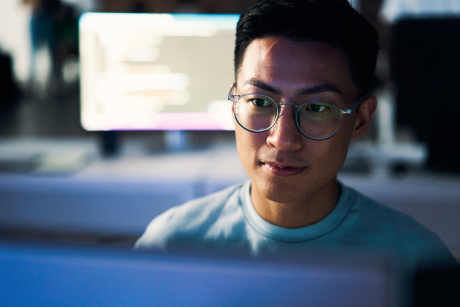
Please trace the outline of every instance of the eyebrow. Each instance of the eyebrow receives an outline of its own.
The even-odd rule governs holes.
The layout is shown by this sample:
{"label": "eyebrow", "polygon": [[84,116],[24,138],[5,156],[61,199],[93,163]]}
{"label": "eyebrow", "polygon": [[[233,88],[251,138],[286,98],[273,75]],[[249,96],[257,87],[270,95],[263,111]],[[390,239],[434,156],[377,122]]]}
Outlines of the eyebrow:
{"label": "eyebrow", "polygon": [[254,78],[252,78],[244,82],[244,85],[251,85],[262,89],[276,94],[279,95],[283,94],[282,93],[281,91],[262,81]]}
{"label": "eyebrow", "polygon": [[[337,87],[332,84],[328,83],[323,83],[325,84],[315,85],[317,86],[308,87],[301,89],[296,93],[300,95],[313,94],[315,94],[325,92],[333,92],[337,93],[342,94],[342,93]],[[275,94],[280,95],[282,94],[282,91],[273,87],[270,85],[260,80],[253,78],[252,78],[243,83],[245,84],[243,85],[252,85]]]}

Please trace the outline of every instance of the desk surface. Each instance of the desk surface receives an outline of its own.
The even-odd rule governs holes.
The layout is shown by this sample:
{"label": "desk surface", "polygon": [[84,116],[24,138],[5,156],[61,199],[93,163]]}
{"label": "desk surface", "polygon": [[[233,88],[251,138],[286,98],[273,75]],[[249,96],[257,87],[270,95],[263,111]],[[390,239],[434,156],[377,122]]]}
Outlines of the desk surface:
{"label": "desk surface", "polygon": [[[50,231],[112,235],[140,236],[149,222],[156,216],[171,207],[249,179],[239,161],[234,143],[221,143],[205,149],[171,153],[162,152],[148,153],[134,146],[118,157],[103,160],[97,153],[97,145],[87,141],[74,141],[60,142],[24,140],[20,141],[0,141],[0,159],[16,162],[16,172],[8,171],[0,172],[0,229],[25,229],[33,231]],[[460,225],[457,220],[460,215],[460,178],[456,176],[447,177],[433,174],[415,173],[399,179],[347,173],[341,173],[338,178],[345,184],[390,207],[408,214],[439,235],[454,254],[460,251]]]}

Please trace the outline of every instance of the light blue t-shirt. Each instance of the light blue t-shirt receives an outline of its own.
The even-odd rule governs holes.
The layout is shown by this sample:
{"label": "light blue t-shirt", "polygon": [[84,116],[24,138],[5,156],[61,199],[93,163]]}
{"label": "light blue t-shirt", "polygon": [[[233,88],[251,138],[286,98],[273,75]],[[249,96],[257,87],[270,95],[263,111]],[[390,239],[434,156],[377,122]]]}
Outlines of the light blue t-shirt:
{"label": "light blue t-shirt", "polygon": [[167,251],[181,248],[181,246],[188,245],[223,248],[253,255],[287,255],[317,252],[335,253],[356,251],[374,253],[390,253],[396,255],[399,260],[412,266],[434,260],[452,264],[456,263],[451,253],[437,236],[410,217],[386,207],[341,184],[341,195],[335,208],[328,216],[316,223],[302,228],[288,229],[273,225],[266,221],[255,211],[250,196],[251,181],[249,181],[189,202],[183,205],[172,208],[156,218],[150,223],[142,237],[136,243],[134,249],[144,251],[155,250]]}

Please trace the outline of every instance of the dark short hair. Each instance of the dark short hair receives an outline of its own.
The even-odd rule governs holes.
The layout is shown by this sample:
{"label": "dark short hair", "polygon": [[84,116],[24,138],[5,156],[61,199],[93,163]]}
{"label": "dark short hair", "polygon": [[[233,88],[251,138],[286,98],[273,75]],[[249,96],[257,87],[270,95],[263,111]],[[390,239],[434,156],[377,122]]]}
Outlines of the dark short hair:
{"label": "dark short hair", "polygon": [[347,0],[259,0],[245,13],[241,15],[237,25],[236,40],[234,55],[235,78],[242,64],[245,52],[250,43],[255,39],[271,36],[281,36],[299,42],[310,40],[328,44],[338,48],[346,54],[351,78],[358,91],[358,98],[365,96],[369,92],[373,80],[379,47],[377,31],[368,21],[351,7]]}

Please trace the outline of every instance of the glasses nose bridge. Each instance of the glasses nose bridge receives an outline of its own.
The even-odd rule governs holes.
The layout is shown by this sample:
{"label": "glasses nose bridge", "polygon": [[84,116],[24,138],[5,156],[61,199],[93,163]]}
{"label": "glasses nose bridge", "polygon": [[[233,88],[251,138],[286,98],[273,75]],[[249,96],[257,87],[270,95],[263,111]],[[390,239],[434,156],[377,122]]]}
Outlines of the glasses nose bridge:
{"label": "glasses nose bridge", "polygon": [[279,109],[279,113],[281,113],[281,106],[292,106],[294,109],[294,116],[298,110],[300,106],[299,104],[298,106],[298,104],[285,101],[279,101],[281,102],[276,102],[276,105],[277,103]]}
{"label": "glasses nose bridge", "polygon": [[294,122],[298,129],[300,129],[298,126],[297,122],[296,117],[297,112],[300,106],[298,104],[285,101],[278,101],[280,102],[275,101],[276,104],[278,108],[278,114],[276,119],[272,127],[272,128],[277,124],[279,119],[281,116],[281,106],[292,106],[294,109],[292,114],[294,119]]}
{"label": "glasses nose bridge", "polygon": [[281,101],[277,103],[279,104],[277,105],[281,106],[285,105],[292,106],[295,108],[296,111],[299,107],[299,105],[295,103],[291,103],[286,101]]}
{"label": "glasses nose bridge", "polygon": [[294,117],[295,117],[298,110],[300,106],[298,104],[285,101],[276,102],[275,100],[276,105],[277,104],[279,112],[278,113],[278,119],[281,114],[281,106],[292,106],[294,109],[294,114],[293,112]]}

